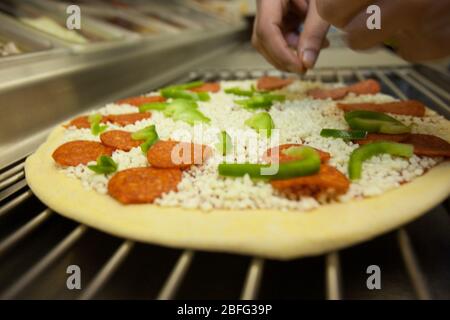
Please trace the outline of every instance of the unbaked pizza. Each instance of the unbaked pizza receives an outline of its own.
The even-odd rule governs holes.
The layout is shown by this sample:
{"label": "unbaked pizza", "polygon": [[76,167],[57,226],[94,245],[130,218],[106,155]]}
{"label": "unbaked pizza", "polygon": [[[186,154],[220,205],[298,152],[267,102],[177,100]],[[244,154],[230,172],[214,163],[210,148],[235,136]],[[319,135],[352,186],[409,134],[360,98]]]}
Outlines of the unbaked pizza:
{"label": "unbaked pizza", "polygon": [[[348,86],[340,83],[328,84],[273,77],[264,77],[256,80],[207,83],[199,81],[174,85],[140,96],[123,99],[73,119],[57,127],[46,142],[27,160],[26,172],[31,188],[41,200],[62,214],[111,233],[139,240],[174,246],[249,253],[278,258],[286,258],[318,253],[366,239],[393,228],[412,219],[447,197],[450,192],[450,168],[446,160],[450,157],[450,122],[416,100],[399,100],[380,92],[380,83],[371,79]],[[418,201],[414,206],[405,203]]]}

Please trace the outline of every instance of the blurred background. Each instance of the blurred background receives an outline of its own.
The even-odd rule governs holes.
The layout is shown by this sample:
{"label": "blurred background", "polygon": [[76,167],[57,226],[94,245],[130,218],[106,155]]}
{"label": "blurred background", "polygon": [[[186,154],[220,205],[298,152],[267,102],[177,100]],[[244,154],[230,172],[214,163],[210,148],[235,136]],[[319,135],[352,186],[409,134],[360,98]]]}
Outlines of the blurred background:
{"label": "blurred background", "polygon": [[[93,230],[57,215],[34,197],[26,182],[23,168],[25,158],[37,148],[56,124],[116,99],[148,92],[169,84],[195,80],[212,81],[257,78],[263,75],[289,76],[272,68],[250,45],[252,23],[255,13],[255,1],[249,0],[0,0],[0,298],[46,298],[69,299],[79,298],[80,291],[68,291],[65,285],[67,264],[82,265],[84,298],[214,298],[391,299],[433,298],[450,299],[450,265],[450,225],[448,201],[406,227],[351,248],[321,256],[283,262],[226,254],[184,251],[143,244],[137,244]],[[447,60],[424,64],[408,64],[386,47],[362,53],[349,50],[338,30],[331,29],[329,34],[330,48],[322,52],[315,69],[300,77],[307,80],[352,83],[368,77],[379,80],[383,91],[402,99],[412,98],[422,100],[431,108],[450,118],[450,84]],[[366,266],[376,263],[383,271],[383,290],[368,291],[365,286]],[[77,8],[80,8],[81,29],[68,30],[67,25],[77,25]]]}

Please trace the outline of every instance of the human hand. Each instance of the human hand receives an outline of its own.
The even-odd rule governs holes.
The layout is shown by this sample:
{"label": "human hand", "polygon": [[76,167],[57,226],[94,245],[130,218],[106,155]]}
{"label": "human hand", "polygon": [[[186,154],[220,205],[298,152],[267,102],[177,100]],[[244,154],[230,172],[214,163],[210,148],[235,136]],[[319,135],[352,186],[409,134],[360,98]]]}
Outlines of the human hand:
{"label": "human hand", "polygon": [[[329,26],[317,13],[316,4],[316,0],[257,0],[257,14],[253,31],[252,42],[253,46],[273,65],[280,70],[291,72],[306,72],[306,70],[313,67],[316,61],[322,47],[326,47],[328,43],[326,36]],[[300,35],[297,34],[298,28],[303,21],[304,23],[303,30]]]}
{"label": "human hand", "polygon": [[[394,43],[398,54],[408,61],[421,61],[442,58],[450,54],[450,0],[399,0],[395,1],[389,0],[316,0],[318,12],[323,19],[346,32],[348,43],[351,49],[360,50],[368,49],[380,45],[386,41]],[[369,5],[378,5],[381,10],[381,29],[368,30],[366,23],[369,16],[366,12]]]}

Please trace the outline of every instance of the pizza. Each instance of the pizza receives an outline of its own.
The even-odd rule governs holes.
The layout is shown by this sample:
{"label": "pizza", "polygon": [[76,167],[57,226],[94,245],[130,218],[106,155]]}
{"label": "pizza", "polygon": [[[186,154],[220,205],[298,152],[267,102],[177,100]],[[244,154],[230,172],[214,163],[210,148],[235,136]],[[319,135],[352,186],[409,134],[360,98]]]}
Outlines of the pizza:
{"label": "pizza", "polygon": [[59,214],[120,237],[168,246],[248,254],[283,259],[323,253],[369,239],[414,219],[442,201],[450,194],[450,121],[416,100],[399,100],[382,93],[378,82],[370,79],[348,86],[341,83],[330,84],[273,77],[263,77],[257,80],[229,81],[207,83],[200,81],[174,85],[136,97],[125,98],[69,120],[56,127],[42,146],[27,159],[25,168],[28,184],[38,198]]}

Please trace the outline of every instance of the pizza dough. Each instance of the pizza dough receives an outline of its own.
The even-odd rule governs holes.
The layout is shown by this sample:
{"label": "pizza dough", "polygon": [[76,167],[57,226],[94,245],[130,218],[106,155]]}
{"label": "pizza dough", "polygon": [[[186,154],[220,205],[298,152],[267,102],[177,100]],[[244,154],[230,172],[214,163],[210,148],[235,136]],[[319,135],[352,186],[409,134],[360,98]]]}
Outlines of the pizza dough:
{"label": "pizza dough", "polygon": [[87,190],[82,185],[79,180],[67,176],[56,168],[51,157],[52,152],[60,145],[64,130],[63,126],[58,126],[50,135],[47,141],[31,156],[27,160],[25,166],[26,177],[31,189],[40,200],[61,215],[92,227],[117,236],[138,241],[178,248],[185,248],[246,254],[277,259],[290,259],[304,256],[320,254],[352,245],[367,240],[396,228],[420,216],[447,198],[450,193],[450,161],[443,162],[422,176],[400,187],[376,197],[336,204],[324,205],[314,210],[300,213],[293,211],[284,212],[275,210],[215,210],[208,212],[178,208],[162,207],[154,205],[122,205],[110,196]]}

